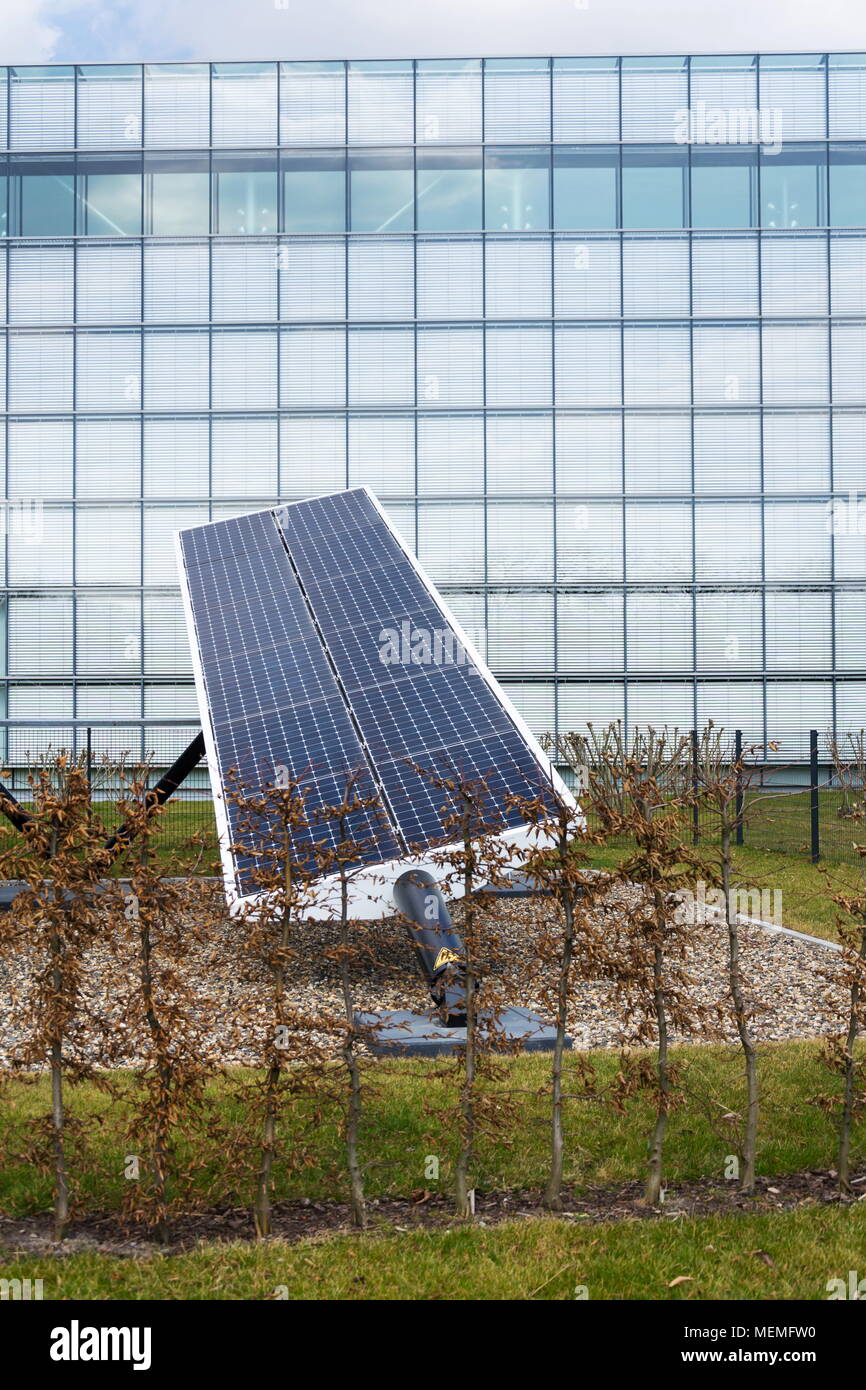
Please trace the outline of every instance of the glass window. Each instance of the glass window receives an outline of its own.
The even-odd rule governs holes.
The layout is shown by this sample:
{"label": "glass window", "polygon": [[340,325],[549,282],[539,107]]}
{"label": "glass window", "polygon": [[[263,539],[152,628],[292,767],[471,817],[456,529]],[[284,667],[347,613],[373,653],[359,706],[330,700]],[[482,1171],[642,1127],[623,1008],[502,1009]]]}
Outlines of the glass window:
{"label": "glass window", "polygon": [[553,170],[554,225],[558,229],[609,229],[618,227],[617,195],[619,168],[619,156],[617,148],[566,148],[554,149]]}
{"label": "glass window", "polygon": [[346,111],[346,81],[344,64],[340,62],[288,62],[280,65],[280,144],[285,145],[339,145],[345,143]]}
{"label": "glass window", "polygon": [[760,167],[761,193],[761,224],[768,227],[791,228],[826,224],[826,153],[824,147],[787,146],[775,155],[761,150]]}
{"label": "glass window", "polygon": [[862,145],[830,147],[830,223],[835,226],[866,226],[866,146]]}
{"label": "glass window", "polygon": [[276,154],[269,152],[215,154],[213,159],[214,181],[214,228],[218,233],[239,235],[274,233],[277,229],[277,187]]}
{"label": "glass window", "polygon": [[209,145],[210,119],[210,78],[208,64],[165,64],[146,65],[144,72],[144,125],[145,143],[152,148],[200,148]]}
{"label": "glass window", "polygon": [[9,68],[10,88],[9,136],[11,148],[32,151],[39,150],[56,151],[74,147],[75,80],[73,67],[47,66],[26,66]]}
{"label": "glass window", "polygon": [[57,159],[48,157],[12,161],[10,168],[10,217],[12,234],[31,236],[72,235],[75,229],[74,164],[71,158]]}
{"label": "glass window", "polygon": [[554,282],[555,312],[557,317],[575,319],[601,319],[618,317],[621,311],[621,253],[619,237],[593,238],[580,242],[569,236],[556,238],[554,242]]}
{"label": "glass window", "polygon": [[673,56],[623,57],[622,64],[622,139],[626,141],[645,140],[667,142],[675,139],[684,112],[689,108],[688,58]]}
{"label": "glass window", "polygon": [[212,71],[212,122],[213,144],[225,147],[258,146],[277,143],[277,64],[264,62],[214,64]]}
{"label": "glass window", "polygon": [[505,58],[484,60],[484,102],[485,138],[492,143],[509,143],[513,141],[549,141],[551,134],[551,81],[549,60],[542,58]]}
{"label": "glass window", "polygon": [[0,166],[0,236],[4,236],[8,234],[9,229],[8,214],[8,178],[5,164]]}
{"label": "glass window", "polygon": [[80,66],[77,71],[77,143],[80,148],[103,149],[125,149],[142,145],[141,116],[142,74],[140,68],[132,65],[120,66]]}
{"label": "glass window", "polygon": [[685,150],[641,147],[623,150],[622,203],[623,227],[629,229],[642,228],[653,229],[686,227],[688,159]]}
{"label": "glass window", "polygon": [[491,230],[515,231],[550,228],[549,189],[549,153],[547,149],[529,147],[487,149],[485,163],[485,226]]}
{"label": "glass window", "polygon": [[280,160],[283,194],[283,228],[291,233],[344,232],[346,223],[345,218],[346,189],[345,158],[342,152],[312,151],[291,151],[281,153]]}
{"label": "glass window", "polygon": [[210,231],[209,162],[207,154],[199,155],[167,153],[163,155],[145,155],[144,174],[144,225],[146,233],[156,235],[177,235],[206,234]]}
{"label": "glass window", "polygon": [[469,231],[481,229],[483,222],[483,203],[481,151],[477,149],[452,149],[445,151],[419,150],[417,162],[417,229],[424,231]]}
{"label": "glass window", "polygon": [[757,158],[755,150],[693,149],[691,176],[691,225],[696,228],[745,228],[757,224]]}
{"label": "glass window", "polygon": [[479,60],[459,60],[422,60],[417,63],[416,82],[416,138],[418,142],[479,142],[482,138],[481,64]]}
{"label": "glass window", "polygon": [[617,141],[620,135],[619,65],[616,58],[554,58],[552,83],[553,141]]}
{"label": "glass window", "polygon": [[698,103],[703,103],[707,118],[717,118],[720,112],[740,120],[740,113],[744,116],[757,107],[757,58],[753,55],[718,55],[692,56],[690,60],[690,102],[696,116],[699,109]]}
{"label": "glass window", "polygon": [[411,144],[414,138],[414,86],[413,63],[405,61],[386,60],[350,62],[348,68],[348,127],[349,143],[357,145]]}
{"label": "glass window", "polygon": [[798,54],[791,55],[777,54],[761,55],[759,59],[759,105],[763,116],[775,125],[775,139],[786,142],[826,136],[827,98],[825,59],[823,54]]}
{"label": "glass window", "polygon": [[397,150],[381,149],[350,155],[350,227],[352,231],[412,231],[414,226],[413,158],[411,150]]}
{"label": "glass window", "polygon": [[828,71],[828,82],[829,136],[837,138],[863,138],[866,133],[866,54],[846,53],[829,54]]}
{"label": "glass window", "polygon": [[136,156],[111,155],[79,160],[78,168],[79,231],[91,235],[138,235],[141,231],[141,158]]}

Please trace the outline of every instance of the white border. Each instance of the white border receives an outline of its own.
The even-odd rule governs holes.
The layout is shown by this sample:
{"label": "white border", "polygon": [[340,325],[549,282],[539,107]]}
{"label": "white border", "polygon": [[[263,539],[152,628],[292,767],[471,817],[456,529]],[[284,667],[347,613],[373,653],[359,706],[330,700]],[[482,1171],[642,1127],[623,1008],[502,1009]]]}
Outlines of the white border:
{"label": "white border", "polygon": [[[239,895],[237,887],[236,869],[230,849],[231,835],[221,786],[215,785],[218,777],[218,761],[185,565],[180,537],[187,531],[202,529],[201,524],[175,532],[174,542],[212,791],[226,898],[231,915],[247,911],[262,899],[262,894]],[[365,492],[472,661],[559,795],[572,808],[577,803],[529,729],[387,515],[371,488],[367,484],[294,502],[280,504],[238,516],[270,515],[304,502],[344,496],[358,491]],[[359,871],[351,878],[350,915],[361,920],[372,920],[392,915],[395,909],[390,887],[408,868],[425,869],[435,875],[442,872],[441,858],[448,853],[448,845],[428,854],[386,861]],[[318,882],[315,901],[306,915],[312,918],[331,918],[339,909],[340,877],[328,876]],[[514,827],[496,838],[513,849],[512,862],[515,869],[521,864],[522,852],[539,845],[539,833],[531,827]],[[463,890],[455,883],[451,896],[460,896]]]}

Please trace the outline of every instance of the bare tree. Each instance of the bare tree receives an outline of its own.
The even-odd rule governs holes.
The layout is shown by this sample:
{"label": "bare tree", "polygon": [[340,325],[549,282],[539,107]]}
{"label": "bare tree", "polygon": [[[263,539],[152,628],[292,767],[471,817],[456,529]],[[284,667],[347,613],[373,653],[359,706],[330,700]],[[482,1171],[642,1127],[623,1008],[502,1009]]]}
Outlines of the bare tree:
{"label": "bare tree", "polygon": [[614,726],[605,750],[605,769],[597,779],[598,811],[603,830],[622,839],[625,847],[617,873],[631,886],[616,928],[618,960],[611,967],[627,1019],[636,1020],[639,1041],[655,1039],[656,1053],[653,1086],[656,1113],[649,1144],[644,1199],[650,1207],[659,1204],[662,1184],[664,1145],[671,1109],[676,1099],[678,1072],[670,1056],[671,1032],[693,1028],[698,1014],[684,961],[689,932],[687,918],[681,911],[681,898],[694,879],[697,860],[691,833],[684,834],[688,814],[694,804],[691,744],[689,736],[650,729],[635,732],[628,745],[619,726]]}
{"label": "bare tree", "polygon": [[33,954],[33,987],[23,1005],[24,1040],[16,1058],[21,1066],[48,1066],[51,1089],[49,1132],[54,1194],[54,1239],[60,1242],[67,1234],[71,1205],[71,1183],[67,1155],[66,1084],[94,1074],[75,1029],[81,1024],[81,977],[85,954],[100,932],[99,881],[104,864],[101,827],[90,813],[91,788],[84,761],[62,751],[48,756],[28,777],[30,806],[22,834],[7,846],[0,857],[0,876],[24,883],[10,913],[0,915],[0,950],[22,949]]}
{"label": "bare tree", "polygon": [[484,1062],[495,1042],[502,1001],[488,977],[485,987],[483,1018],[479,1012],[478,986],[497,941],[488,916],[485,885],[499,883],[512,856],[500,838],[505,825],[502,809],[495,804],[487,777],[469,776],[458,768],[449,776],[413,764],[417,772],[445,795],[441,813],[444,845],[434,856],[445,871],[445,885],[461,887],[460,929],[465,953],[460,964],[465,1000],[465,1047],[456,1055],[461,1071],[458,1123],[458,1148],[454,1173],[455,1209],[458,1219],[469,1220],[474,1213],[469,1179],[479,1127],[491,1120],[491,1111],[479,1086]]}
{"label": "bare tree", "polygon": [[[124,1109],[129,1109],[128,1142],[145,1151],[146,1180],[127,1183],[125,1205],[147,1223],[158,1241],[166,1244],[171,1237],[169,1184],[190,1176],[198,1161],[196,1144],[188,1144],[189,1158],[179,1164],[176,1140],[203,1108],[205,1085],[214,1070],[206,1063],[207,1039],[200,1017],[208,1002],[193,993],[186,968],[193,950],[201,944],[213,915],[210,891],[191,877],[174,877],[174,865],[157,852],[163,809],[147,786],[150,769],[146,765],[117,769],[118,809],[123,825],[116,839],[115,867],[130,874],[126,886],[116,878],[113,891],[104,895],[109,916],[107,927],[117,976],[112,988],[123,1003],[126,1035],[140,1039],[135,1091],[123,1094]],[[129,960],[137,962],[137,974],[129,983]]]}
{"label": "bare tree", "polygon": [[728,944],[728,981],[735,1024],[742,1052],[746,1095],[746,1113],[740,1142],[742,1165],[739,1188],[744,1194],[752,1194],[755,1188],[760,1102],[757,1047],[752,1029],[752,1010],[747,999],[742,963],[739,920],[734,881],[734,849],[737,831],[744,823],[748,812],[748,795],[754,775],[754,767],[748,762],[753,749],[739,754],[731,750],[729,739],[711,723],[700,733],[695,764],[701,803],[710,820],[710,833],[703,841],[702,868],[711,883],[721,891]]}
{"label": "bare tree", "polygon": [[260,1239],[271,1235],[271,1197],[279,1115],[284,1091],[286,1064],[298,1033],[297,1020],[287,1002],[287,972],[295,953],[292,948],[295,926],[310,904],[316,872],[314,839],[306,806],[310,786],[279,769],[274,770],[262,786],[249,787],[237,772],[233,774],[230,798],[235,809],[236,839],[235,852],[253,866],[247,872],[247,891],[255,896],[240,915],[239,923],[246,931],[246,951],[264,962],[270,976],[272,1023],[265,1046],[265,1074],[261,1089],[261,1135],[253,1210],[256,1233]]}
{"label": "bare tree", "polygon": [[315,816],[315,824],[335,827],[337,841],[331,846],[319,845],[317,857],[318,866],[322,873],[336,876],[339,884],[339,945],[334,955],[337,961],[345,1016],[345,1024],[340,1051],[348,1082],[345,1128],[346,1155],[350,1182],[350,1201],[353,1224],[364,1229],[367,1224],[363,1166],[360,1159],[359,1146],[363,1102],[361,1061],[358,1045],[364,1041],[364,1031],[357,1026],[352,981],[352,965],[358,956],[353,942],[349,909],[352,877],[359,869],[375,845],[377,823],[382,815],[379,796],[359,793],[360,773],[354,772],[346,776],[344,796],[338,805],[322,807]]}
{"label": "bare tree", "polygon": [[557,925],[536,944],[536,959],[540,967],[554,967],[555,986],[542,985],[541,996],[555,1015],[555,1038],[550,1075],[550,1120],[551,1140],[550,1163],[545,1189],[545,1205],[551,1211],[561,1211],[565,1147],[563,1129],[563,1113],[568,1081],[565,1060],[569,1010],[572,1003],[575,978],[587,979],[603,971],[604,940],[598,924],[598,905],[608,892],[613,876],[589,867],[590,855],[604,841],[601,833],[588,829],[587,804],[593,797],[591,777],[582,778],[581,805],[575,805],[543,793],[534,799],[508,798],[535,833],[537,841],[525,858],[525,869],[537,891],[551,893],[557,912]]}
{"label": "bare tree", "polygon": [[866,1104],[863,1081],[863,1065],[857,1056],[857,1040],[866,1023],[866,843],[859,836],[866,822],[866,738],[863,729],[841,741],[831,736],[829,744],[835,777],[845,794],[846,816],[852,823],[852,844],[862,868],[854,888],[838,884],[830,871],[824,870],[832,898],[839,909],[837,926],[843,950],[843,979],[848,985],[848,1012],[847,1027],[842,1038],[828,1039],[827,1052],[831,1066],[842,1075],[843,1091],[839,1119],[839,1139],[837,1159],[838,1184],[841,1191],[851,1194],[850,1148],[853,1123]]}

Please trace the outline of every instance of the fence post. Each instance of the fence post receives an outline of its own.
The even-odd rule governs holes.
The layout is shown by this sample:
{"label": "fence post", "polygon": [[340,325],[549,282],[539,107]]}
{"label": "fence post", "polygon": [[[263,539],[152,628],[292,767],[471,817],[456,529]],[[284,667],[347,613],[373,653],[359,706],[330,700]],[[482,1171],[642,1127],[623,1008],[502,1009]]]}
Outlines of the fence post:
{"label": "fence post", "polygon": [[[92,727],[88,725],[86,729],[86,772],[88,792],[89,810],[89,816],[92,820],[93,808],[92,779]],[[73,735],[73,744],[75,745],[77,741]]]}
{"label": "fence post", "polygon": [[692,817],[693,826],[692,831],[693,845],[699,844],[700,832],[698,792],[699,787],[698,768],[698,731],[694,728],[691,732],[692,789],[693,800]]}
{"label": "fence post", "polygon": [[742,760],[743,742],[742,731],[738,728],[735,732],[735,743],[734,747],[736,787],[735,810],[736,816],[735,843],[742,846],[744,842],[744,829],[742,817],[744,800],[743,796],[742,773],[741,764]]}
{"label": "fence post", "polygon": [[811,841],[811,863],[818,863],[820,856],[820,838],[818,784],[818,730],[810,730],[810,819]]}

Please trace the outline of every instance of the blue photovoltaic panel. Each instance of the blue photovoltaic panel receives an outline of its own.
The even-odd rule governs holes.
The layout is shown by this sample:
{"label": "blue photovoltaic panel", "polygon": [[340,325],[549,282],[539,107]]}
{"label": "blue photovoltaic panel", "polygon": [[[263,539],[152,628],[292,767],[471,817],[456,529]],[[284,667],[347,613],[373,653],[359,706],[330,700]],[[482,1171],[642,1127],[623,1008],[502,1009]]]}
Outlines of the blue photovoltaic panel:
{"label": "blue photovoltaic panel", "polygon": [[[445,794],[411,764],[440,775],[485,779],[505,827],[521,825],[520,815],[504,807],[506,791],[531,796],[550,792],[550,775],[498,695],[461,642],[434,593],[403,548],[366,489],[355,490],[180,532],[180,550],[221,788],[226,789],[233,768],[247,782],[269,782],[279,766],[309,785],[308,808],[340,801],[347,772],[357,774],[360,793],[379,797],[383,811],[359,817],[352,836],[368,841],[367,863],[398,859],[442,839]],[[251,845],[233,856],[240,892],[250,892]],[[234,842],[243,841],[228,801],[229,827]]]}
{"label": "blue photovoltaic panel", "polygon": [[[181,533],[181,546],[217,760],[219,782],[224,791],[231,841],[240,848],[233,854],[241,894],[250,890],[249,875],[255,861],[251,853],[263,836],[239,824],[231,789],[272,783],[280,768],[309,788],[306,805],[310,812],[343,800],[346,774],[358,773],[357,792],[364,797],[377,793],[353,725],[271,513],[266,512],[195,528]],[[398,847],[385,817],[373,813],[354,817],[350,833],[359,842],[371,841],[369,859],[376,862],[396,856]],[[333,843],[334,829],[325,822],[316,835]]]}
{"label": "blue photovoltaic panel", "polygon": [[[505,791],[535,796],[550,784],[523,736],[454,633],[454,628],[365,489],[279,509],[276,514],[295,567],[333,660],[399,829],[411,845],[423,848],[442,836],[443,792],[408,764],[415,763],[431,773],[485,779],[505,825],[521,824],[520,812],[504,807]],[[398,660],[388,661],[388,634],[398,634],[401,649]]]}

